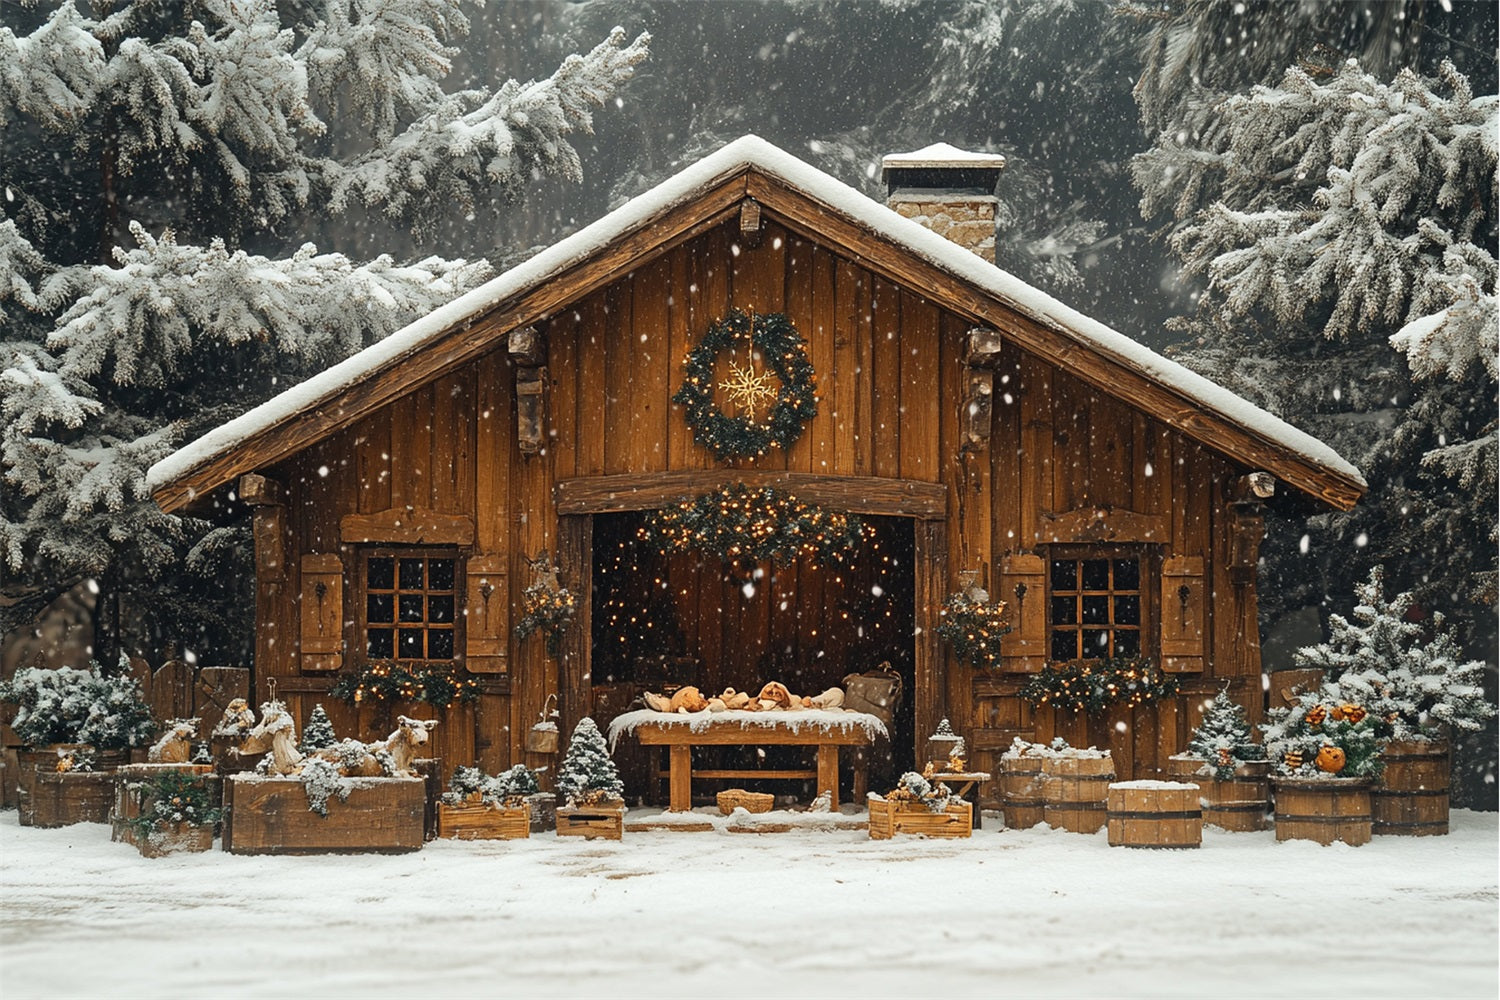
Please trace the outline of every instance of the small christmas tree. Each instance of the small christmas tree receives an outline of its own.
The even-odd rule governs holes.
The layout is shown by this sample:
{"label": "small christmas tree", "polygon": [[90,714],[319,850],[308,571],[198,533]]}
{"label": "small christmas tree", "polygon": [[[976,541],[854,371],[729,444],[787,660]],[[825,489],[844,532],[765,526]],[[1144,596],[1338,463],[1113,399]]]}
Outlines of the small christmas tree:
{"label": "small christmas tree", "polygon": [[593,804],[605,799],[620,799],[623,794],[623,786],[616,767],[610,756],[604,738],[591,718],[585,716],[575,727],[558,773],[557,786],[558,794],[570,805]]}
{"label": "small christmas tree", "polygon": [[1188,745],[1188,753],[1207,762],[1214,770],[1214,777],[1220,780],[1230,780],[1241,761],[1265,760],[1265,749],[1251,740],[1251,727],[1242,707],[1227,695],[1227,688],[1222,688],[1206,710],[1201,724],[1195,731]]}
{"label": "small christmas tree", "polygon": [[323,707],[320,703],[315,706],[306,723],[299,749],[305,755],[333,746],[337,741],[334,729]]}
{"label": "small christmas tree", "polygon": [[1330,616],[1330,641],[1298,650],[1294,658],[1297,667],[1323,669],[1328,678],[1325,694],[1336,703],[1357,706],[1373,714],[1377,735],[1400,740],[1432,741],[1441,738],[1440,725],[1447,724],[1461,730],[1478,731],[1496,712],[1486,699],[1483,686],[1484,661],[1464,661],[1453,629],[1447,629],[1442,614],[1432,615],[1432,638],[1424,643],[1424,627],[1405,618],[1413,603],[1412,595],[1404,592],[1387,602],[1383,593],[1383,567],[1376,566],[1366,583],[1356,586],[1355,624],[1337,615]]}

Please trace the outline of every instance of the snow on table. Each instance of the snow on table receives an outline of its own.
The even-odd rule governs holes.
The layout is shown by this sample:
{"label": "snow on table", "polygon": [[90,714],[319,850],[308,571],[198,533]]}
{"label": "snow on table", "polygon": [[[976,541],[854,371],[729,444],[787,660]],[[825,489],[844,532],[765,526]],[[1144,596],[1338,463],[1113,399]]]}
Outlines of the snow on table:
{"label": "snow on table", "polygon": [[864,830],[798,831],[782,834],[627,832],[621,843],[541,836],[515,841],[434,842],[418,853],[392,856],[242,857],[216,852],[148,861],[96,823],[51,830],[18,827],[15,811],[0,813],[0,979],[5,997],[78,996],[214,997],[479,996],[741,997],[746,996],[1203,996],[1494,997],[1497,991],[1496,815],[1457,810],[1447,837],[1382,837],[1361,848],[1274,841],[1274,834],[1205,831],[1200,851],[1111,850],[1104,835],[984,829],[965,840],[869,840]]}
{"label": "snow on table", "polygon": [[714,727],[785,729],[797,734],[806,729],[816,729],[823,732],[862,730],[869,741],[888,734],[884,723],[874,715],[852,711],[808,708],[794,711],[756,711],[734,710],[719,712],[672,713],[643,709],[618,715],[608,726],[608,739],[612,752],[620,738],[647,724],[687,726],[692,732],[703,732]]}

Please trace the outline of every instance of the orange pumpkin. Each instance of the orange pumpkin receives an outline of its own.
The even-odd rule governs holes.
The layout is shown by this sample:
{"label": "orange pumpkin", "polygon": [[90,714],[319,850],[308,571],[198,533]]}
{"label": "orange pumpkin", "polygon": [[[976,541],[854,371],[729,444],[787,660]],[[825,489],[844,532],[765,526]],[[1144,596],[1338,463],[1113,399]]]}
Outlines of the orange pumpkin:
{"label": "orange pumpkin", "polygon": [[1325,773],[1336,774],[1342,771],[1346,764],[1346,755],[1343,749],[1331,745],[1324,745],[1319,751],[1315,761],[1318,768]]}
{"label": "orange pumpkin", "polygon": [[1351,704],[1341,706],[1345,719],[1352,724],[1357,725],[1365,718],[1368,713],[1362,706]]}
{"label": "orange pumpkin", "polygon": [[1325,707],[1321,705],[1315,705],[1307,711],[1305,718],[1308,725],[1313,726],[1321,725],[1327,716],[1327,711]]}

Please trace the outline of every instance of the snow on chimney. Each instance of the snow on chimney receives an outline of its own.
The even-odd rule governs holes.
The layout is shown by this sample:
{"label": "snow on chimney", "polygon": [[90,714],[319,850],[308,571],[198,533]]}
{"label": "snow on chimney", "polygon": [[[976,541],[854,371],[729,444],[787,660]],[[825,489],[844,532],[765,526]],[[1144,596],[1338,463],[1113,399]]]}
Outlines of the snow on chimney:
{"label": "snow on chimney", "polygon": [[914,220],[992,263],[995,259],[995,223],[997,199],[994,193],[1006,159],[999,154],[964,151],[946,143],[936,143],[917,151],[886,155],[882,161],[882,176],[888,188],[887,205],[904,217]]}

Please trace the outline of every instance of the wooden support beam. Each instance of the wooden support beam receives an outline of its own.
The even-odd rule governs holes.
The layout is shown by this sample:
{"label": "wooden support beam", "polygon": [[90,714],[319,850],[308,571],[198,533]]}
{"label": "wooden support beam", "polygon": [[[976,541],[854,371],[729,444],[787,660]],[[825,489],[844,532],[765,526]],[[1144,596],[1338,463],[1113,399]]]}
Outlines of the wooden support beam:
{"label": "wooden support beam", "polygon": [[545,437],[545,396],[546,368],[522,367],[517,369],[516,380],[517,424],[517,438],[520,451],[525,455],[535,455],[540,453]]}
{"label": "wooden support beam", "polygon": [[511,330],[508,336],[508,354],[518,366],[538,367],[547,363],[547,346],[545,335],[532,325]]}
{"label": "wooden support beam", "polygon": [[588,477],[560,481],[553,489],[559,515],[607,513],[653,509],[692,498],[738,482],[752,488],[771,487],[790,492],[803,501],[830,507],[847,513],[914,517],[920,520],[938,520],[947,517],[947,490],[942,484],[873,477],[843,477],[814,474],[742,469],[714,469]]}
{"label": "wooden support beam", "polygon": [[998,330],[982,327],[975,327],[968,332],[965,353],[965,364],[976,367],[992,367],[998,362],[1003,348],[1002,336]]}
{"label": "wooden support beam", "polygon": [[739,226],[741,241],[750,247],[757,247],[760,243],[762,231],[761,220],[761,206],[754,199],[746,199],[740,203]]}
{"label": "wooden support beam", "polygon": [[965,395],[963,401],[962,423],[967,444],[976,447],[983,447],[988,444],[992,424],[994,372],[985,368],[965,367]]}
{"label": "wooden support beam", "polygon": [[279,482],[263,475],[254,473],[248,473],[240,477],[238,492],[240,499],[251,506],[285,505],[286,492]]}

